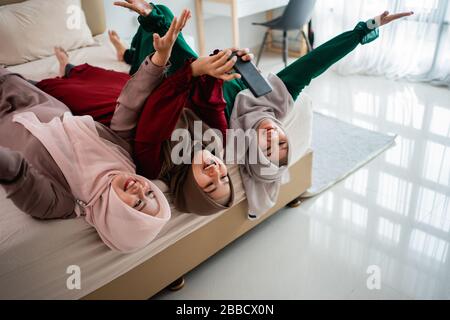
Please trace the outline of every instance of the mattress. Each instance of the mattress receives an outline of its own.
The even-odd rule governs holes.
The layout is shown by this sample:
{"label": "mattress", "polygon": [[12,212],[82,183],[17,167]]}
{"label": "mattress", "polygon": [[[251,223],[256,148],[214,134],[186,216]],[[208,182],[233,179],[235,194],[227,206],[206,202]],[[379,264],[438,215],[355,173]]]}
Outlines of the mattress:
{"label": "mattress", "polygon": [[[21,212],[6,198],[2,188],[0,190],[0,299],[78,299],[99,288],[142,263],[192,232],[209,223],[223,213],[208,217],[202,217],[189,214],[181,214],[172,208],[172,218],[152,243],[140,251],[130,254],[122,254],[109,250],[99,238],[95,230],[86,223],[83,218],[70,220],[42,221],[35,220]],[[286,120],[287,133],[291,137],[293,163],[300,159],[310,148],[312,129],[312,108],[310,99],[304,94],[296,103],[296,107]],[[70,51],[70,59],[73,64],[87,63],[109,69],[127,72],[128,66],[117,61],[113,48],[107,40],[107,35],[101,35],[96,38],[96,46]],[[56,76],[58,66],[55,58],[52,57],[9,68],[11,71],[19,73],[29,79],[38,80]],[[237,166],[229,166],[229,170],[237,192],[237,202],[243,201],[245,197]],[[79,267],[81,272],[81,288],[70,290],[67,285],[73,266]],[[170,202],[172,197],[167,194]]]}

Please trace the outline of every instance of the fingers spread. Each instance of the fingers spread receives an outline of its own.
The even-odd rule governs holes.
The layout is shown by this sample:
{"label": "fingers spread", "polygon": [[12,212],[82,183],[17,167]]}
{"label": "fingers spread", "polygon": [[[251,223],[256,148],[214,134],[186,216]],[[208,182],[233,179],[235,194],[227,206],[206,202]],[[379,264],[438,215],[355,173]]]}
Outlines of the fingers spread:
{"label": "fingers spread", "polygon": [[178,21],[178,19],[179,18],[175,17],[172,22],[169,28],[169,29],[166,34],[167,37],[170,37],[174,35]]}
{"label": "fingers spread", "polygon": [[177,20],[176,24],[175,25],[175,32],[178,32],[181,26],[182,25],[185,18],[185,11],[184,9],[182,13]]}
{"label": "fingers spread", "polygon": [[191,11],[187,9],[185,9],[183,13],[183,17],[179,27],[180,32],[185,26],[186,26],[187,22],[191,17]]}
{"label": "fingers spread", "polygon": [[177,33],[181,32],[184,27],[186,26],[187,22],[191,17],[191,13],[190,10],[186,9],[184,9],[182,13],[178,19],[176,20],[178,20],[174,26],[174,32]]}

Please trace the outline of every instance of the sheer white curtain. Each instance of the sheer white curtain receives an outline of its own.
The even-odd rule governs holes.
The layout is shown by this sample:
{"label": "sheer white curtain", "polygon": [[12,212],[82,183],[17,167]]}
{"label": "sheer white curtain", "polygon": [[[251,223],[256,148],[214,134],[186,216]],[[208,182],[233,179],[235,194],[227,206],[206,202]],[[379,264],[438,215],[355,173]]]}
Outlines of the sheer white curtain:
{"label": "sheer white curtain", "polygon": [[449,30],[450,12],[450,6],[447,0],[318,0],[313,18],[314,28],[316,36],[316,45],[320,45],[334,36],[342,32],[353,28],[358,21],[363,21],[382,13],[385,9],[391,12],[414,11],[415,15],[407,19],[382,27],[380,31],[381,37],[375,41],[355,51],[336,65],[335,70],[342,74],[364,74],[385,76],[389,78],[405,78],[410,80],[421,81],[450,85],[450,34]]}

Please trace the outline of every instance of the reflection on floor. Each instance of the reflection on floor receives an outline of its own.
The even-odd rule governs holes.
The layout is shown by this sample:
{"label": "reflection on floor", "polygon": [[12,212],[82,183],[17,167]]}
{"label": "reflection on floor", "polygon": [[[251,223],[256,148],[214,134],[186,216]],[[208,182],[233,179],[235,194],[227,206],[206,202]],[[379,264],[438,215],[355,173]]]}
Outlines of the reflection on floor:
{"label": "reflection on floor", "polygon": [[[315,110],[365,128],[399,135],[396,146],[332,189],[303,203],[298,209],[284,210],[188,274],[186,288],[176,293],[163,292],[156,297],[162,299],[415,299],[450,299],[450,203],[450,90],[422,84],[389,81],[384,79],[360,76],[344,77],[329,72],[314,81],[306,91],[313,99]],[[273,72],[281,68],[278,55],[265,58],[262,69]],[[380,289],[368,290],[378,280],[382,280]]]}

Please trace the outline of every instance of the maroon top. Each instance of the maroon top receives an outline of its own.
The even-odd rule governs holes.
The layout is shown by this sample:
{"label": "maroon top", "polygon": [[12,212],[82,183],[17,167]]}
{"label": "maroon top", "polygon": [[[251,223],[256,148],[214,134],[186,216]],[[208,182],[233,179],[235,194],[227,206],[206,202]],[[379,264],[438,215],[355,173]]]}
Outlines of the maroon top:
{"label": "maroon top", "polygon": [[90,115],[97,121],[109,127],[116,105],[116,101],[125,85],[130,78],[128,74],[107,70],[100,68],[91,66],[87,64],[83,64],[75,67],[71,70],[68,77],[60,77],[43,80],[35,85],[40,89],[64,103],[71,110],[74,115]]}
{"label": "maroon top", "polygon": [[225,116],[225,111],[226,103],[223,97],[222,86],[223,88],[223,81],[207,76],[197,78],[193,78],[189,62],[183,68],[165,80],[151,95],[147,100],[139,120],[136,132],[134,148],[135,156],[138,167],[144,176],[151,178],[157,178],[161,169],[160,153],[162,148],[162,142],[169,139],[184,108],[189,108],[201,119],[207,123],[211,128],[219,129],[224,136],[227,128],[227,122]]}

